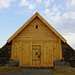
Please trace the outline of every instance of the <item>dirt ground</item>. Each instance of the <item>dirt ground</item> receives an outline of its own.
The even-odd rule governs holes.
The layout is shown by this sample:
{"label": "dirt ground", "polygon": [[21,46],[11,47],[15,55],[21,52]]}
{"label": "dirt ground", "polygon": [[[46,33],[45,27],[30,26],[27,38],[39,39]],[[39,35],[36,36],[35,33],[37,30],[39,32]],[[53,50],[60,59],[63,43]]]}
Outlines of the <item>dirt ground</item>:
{"label": "dirt ground", "polygon": [[27,68],[13,67],[0,67],[0,75],[75,75],[75,68],[69,67],[62,67],[58,66],[53,69],[46,69],[48,68],[44,69],[46,68],[42,69],[31,69]]}

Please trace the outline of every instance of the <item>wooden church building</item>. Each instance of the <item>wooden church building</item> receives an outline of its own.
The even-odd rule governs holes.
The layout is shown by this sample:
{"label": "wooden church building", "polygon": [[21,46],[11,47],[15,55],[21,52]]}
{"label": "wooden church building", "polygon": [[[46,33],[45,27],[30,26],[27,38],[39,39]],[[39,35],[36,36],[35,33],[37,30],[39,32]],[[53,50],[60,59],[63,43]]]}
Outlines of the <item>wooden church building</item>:
{"label": "wooden church building", "polygon": [[20,62],[19,61],[19,66],[24,67],[52,67],[53,65],[53,61],[56,60],[61,60],[62,58],[62,44],[61,42],[65,43],[66,42],[65,38],[64,38],[48,23],[37,11],[26,23],[11,36],[7,41],[9,43],[11,42],[12,47],[11,54],[11,58],[9,59],[15,60],[19,60]]}

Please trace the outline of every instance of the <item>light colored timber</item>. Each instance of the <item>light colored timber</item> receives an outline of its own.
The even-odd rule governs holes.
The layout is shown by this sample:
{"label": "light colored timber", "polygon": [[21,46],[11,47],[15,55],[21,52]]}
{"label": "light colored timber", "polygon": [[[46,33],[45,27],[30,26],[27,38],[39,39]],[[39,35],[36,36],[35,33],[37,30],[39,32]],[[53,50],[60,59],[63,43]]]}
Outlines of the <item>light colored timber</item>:
{"label": "light colored timber", "polygon": [[43,46],[44,48],[43,42],[42,40],[41,43],[41,65],[43,68],[44,64],[44,49]]}
{"label": "light colored timber", "polygon": [[62,58],[62,51],[61,40],[59,39],[60,51],[60,61]]}
{"label": "light colored timber", "polygon": [[53,31],[63,42],[67,42],[66,41],[54,28],[40,15],[37,11],[25,24],[12,35],[7,41],[8,42],[12,41],[12,39],[20,33],[31,21],[37,17],[41,19],[41,20],[45,25],[49,27],[49,29]]}
{"label": "light colored timber", "polygon": [[30,66],[32,66],[32,41],[30,41]]}
{"label": "light colored timber", "polygon": [[[52,27],[47,21],[44,21],[46,20],[42,18],[42,16],[37,13],[35,13],[21,28],[8,39],[8,42],[12,42],[11,46],[12,44],[11,56],[12,60],[19,60],[20,62],[19,66],[24,67],[52,67],[53,65],[53,61],[55,60],[59,60],[57,59],[61,60],[62,56],[62,52],[61,43],[62,41],[65,42],[67,41]],[[38,26],[38,28],[35,27]]]}

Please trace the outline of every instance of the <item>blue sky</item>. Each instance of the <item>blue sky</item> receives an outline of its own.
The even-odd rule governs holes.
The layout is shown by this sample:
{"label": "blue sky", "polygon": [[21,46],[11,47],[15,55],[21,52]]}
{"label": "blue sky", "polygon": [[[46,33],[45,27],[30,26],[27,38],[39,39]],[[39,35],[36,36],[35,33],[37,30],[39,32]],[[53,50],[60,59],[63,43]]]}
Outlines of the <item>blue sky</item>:
{"label": "blue sky", "polygon": [[75,0],[0,0],[0,47],[2,47],[7,41],[10,36],[25,23],[35,12],[39,12],[39,14],[41,14],[44,18],[45,19],[57,30],[60,34],[64,36],[64,37],[67,41],[69,44],[70,45],[75,49]]}

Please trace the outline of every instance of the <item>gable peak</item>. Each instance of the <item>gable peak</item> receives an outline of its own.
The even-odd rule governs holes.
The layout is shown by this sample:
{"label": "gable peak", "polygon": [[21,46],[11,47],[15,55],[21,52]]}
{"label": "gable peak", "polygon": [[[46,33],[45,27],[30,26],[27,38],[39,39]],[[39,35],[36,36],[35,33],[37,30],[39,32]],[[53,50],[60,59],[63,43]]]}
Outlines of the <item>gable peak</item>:
{"label": "gable peak", "polygon": [[47,26],[60,38],[63,42],[66,42],[66,39],[61,36],[49,23],[37,12],[24,24],[23,25],[23,26],[16,31],[7,41],[7,42],[11,42],[13,38],[19,34],[31,21],[36,17],[37,17]]}

